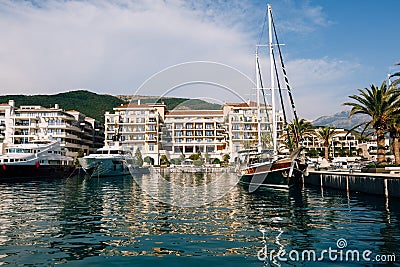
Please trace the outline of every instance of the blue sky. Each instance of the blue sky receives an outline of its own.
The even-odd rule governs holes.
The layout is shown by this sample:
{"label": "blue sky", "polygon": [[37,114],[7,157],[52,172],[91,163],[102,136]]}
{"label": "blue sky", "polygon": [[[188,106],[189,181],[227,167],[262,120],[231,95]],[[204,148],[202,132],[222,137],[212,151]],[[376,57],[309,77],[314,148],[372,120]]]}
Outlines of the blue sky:
{"label": "blue sky", "polygon": [[[254,53],[266,8],[267,1],[211,0],[196,1],[170,0],[105,0],[71,1],[51,0],[19,1],[1,0],[0,5],[0,82],[1,94],[51,94],[76,89],[87,89],[98,93],[160,95],[197,97],[219,102],[238,100],[236,95],[212,86],[194,85],[183,86],[174,91],[168,91],[172,85],[187,82],[180,80],[183,76],[204,80],[206,72],[212,82],[224,82],[244,99],[254,97],[253,85],[241,74],[231,74],[233,68],[254,80]],[[389,72],[400,71],[393,63],[400,61],[399,48],[399,37],[396,25],[400,2],[395,0],[373,1],[331,1],[271,0],[275,20],[281,42],[285,44],[283,51],[298,110],[301,117],[312,119],[347,109],[340,104],[348,100],[349,95],[357,93],[356,89],[368,87],[372,84],[380,85]],[[181,69],[162,71],[174,65],[194,61],[204,61],[217,62],[215,69],[208,66],[204,69],[204,64],[188,73]],[[219,72],[221,66],[228,66],[225,71]],[[169,75],[157,76],[160,71]],[[151,76],[153,82],[145,84]]]}

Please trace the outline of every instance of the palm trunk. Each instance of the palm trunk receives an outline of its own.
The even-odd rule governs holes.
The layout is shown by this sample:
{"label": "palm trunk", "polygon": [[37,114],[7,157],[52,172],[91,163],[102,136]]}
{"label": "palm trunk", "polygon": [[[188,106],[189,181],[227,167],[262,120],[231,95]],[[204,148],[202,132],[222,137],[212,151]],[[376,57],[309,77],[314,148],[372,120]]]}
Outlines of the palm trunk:
{"label": "palm trunk", "polygon": [[325,158],[328,162],[329,158],[329,146],[325,146]]}
{"label": "palm trunk", "polygon": [[393,150],[395,158],[395,163],[399,165],[400,163],[400,154],[399,139],[396,137],[394,137],[393,140]]}
{"label": "palm trunk", "polygon": [[385,143],[384,130],[380,129],[378,129],[377,132],[377,158],[378,164],[384,164],[386,163],[385,150]]}

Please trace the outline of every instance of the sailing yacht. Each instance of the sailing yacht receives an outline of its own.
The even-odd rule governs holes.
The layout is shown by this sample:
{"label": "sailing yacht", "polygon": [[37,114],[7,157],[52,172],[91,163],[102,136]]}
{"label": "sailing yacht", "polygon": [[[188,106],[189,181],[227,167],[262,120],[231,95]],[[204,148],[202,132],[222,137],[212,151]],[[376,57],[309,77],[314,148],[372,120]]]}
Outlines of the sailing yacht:
{"label": "sailing yacht", "polygon": [[[302,156],[302,147],[300,147],[301,134],[297,124],[299,120],[298,119],[282,56],[272,15],[272,7],[268,4],[267,14],[268,18],[269,40],[269,44],[256,46],[256,76],[258,116],[258,148],[239,151],[239,158],[237,162],[237,170],[240,177],[240,183],[248,187],[250,193],[261,187],[269,187],[274,188],[287,189],[299,183],[307,168],[307,164]],[[284,120],[284,124],[287,125],[287,119],[283,96],[284,90],[287,94],[287,98],[289,99],[294,122],[295,138],[292,139],[287,127],[287,132],[286,136],[289,150],[292,152],[288,155],[283,155],[279,153],[278,148],[277,120],[277,98],[276,93],[278,92]],[[268,106],[270,106],[272,115],[271,126],[267,133],[271,135],[272,142],[270,150],[263,149],[261,142],[261,130],[260,119],[261,108],[264,108],[268,115]],[[271,88],[264,88],[258,53],[261,46],[269,46],[270,70],[270,76]],[[276,59],[274,50],[275,46],[278,49],[281,72],[283,73],[286,87],[282,88],[280,82]],[[266,101],[265,90],[270,90],[271,104],[267,106]],[[261,106],[261,95],[263,96],[265,105]]]}

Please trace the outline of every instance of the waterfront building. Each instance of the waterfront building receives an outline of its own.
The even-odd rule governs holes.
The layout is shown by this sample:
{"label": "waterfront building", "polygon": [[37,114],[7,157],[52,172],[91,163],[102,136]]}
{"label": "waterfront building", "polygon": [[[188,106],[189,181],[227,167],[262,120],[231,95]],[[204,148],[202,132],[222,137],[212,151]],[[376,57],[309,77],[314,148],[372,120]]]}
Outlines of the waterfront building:
{"label": "waterfront building", "polygon": [[[329,156],[333,158],[338,157],[353,157],[357,156],[369,159],[376,159],[377,147],[376,137],[374,137],[369,141],[361,142],[353,133],[349,133],[346,129],[340,128],[336,128],[333,135],[330,143],[329,152]],[[314,151],[322,155],[324,152],[324,146],[323,141],[318,138],[312,131],[303,137],[303,141],[302,143],[306,150],[307,151]],[[389,138],[385,138],[385,145],[387,153],[391,152],[390,151],[390,142]]]}
{"label": "waterfront building", "polygon": [[143,158],[148,156],[152,158],[156,164],[158,164],[160,155],[161,145],[160,139],[161,129],[161,124],[163,123],[165,114],[166,106],[163,104],[141,104],[139,99],[137,102],[123,105],[113,108],[114,113],[106,112],[105,115],[105,145],[110,146],[120,144],[124,149],[129,150],[133,153],[139,148]]}
{"label": "waterfront building", "polygon": [[[224,115],[224,120],[229,138],[228,146],[231,159],[233,159],[238,156],[238,151],[245,149],[254,148],[258,146],[258,127],[260,125],[261,143],[263,148],[270,147],[270,143],[272,139],[271,135],[272,123],[271,124],[272,112],[271,107],[267,105],[267,110],[263,104],[260,109],[260,114],[258,114],[257,102],[249,102],[247,103],[243,102],[241,103],[225,103],[222,108]],[[277,125],[278,147],[281,151],[287,151],[286,145],[284,140],[282,112],[277,112]],[[260,119],[260,123],[258,123],[258,119]]]}
{"label": "waterfront building", "polygon": [[92,153],[98,148],[102,146],[104,135],[99,122],[91,118],[88,118],[83,114],[77,111],[66,111],[62,109],[56,104],[54,107],[48,108],[36,105],[28,105],[16,107],[14,100],[10,100],[8,104],[2,104],[0,107],[0,125],[2,125],[0,129],[1,133],[0,137],[3,145],[27,143],[38,138],[53,138],[60,141],[67,151],[67,156],[77,157],[80,150],[84,154],[88,154]]}
{"label": "waterfront building", "polygon": [[180,158],[182,154],[187,158],[192,154],[200,152],[203,156],[208,155],[209,158],[217,158],[222,160],[224,154],[229,153],[228,146],[228,137],[226,131],[226,127],[224,124],[224,114],[222,110],[173,110],[167,112],[165,116],[163,139],[163,147],[168,158]]}

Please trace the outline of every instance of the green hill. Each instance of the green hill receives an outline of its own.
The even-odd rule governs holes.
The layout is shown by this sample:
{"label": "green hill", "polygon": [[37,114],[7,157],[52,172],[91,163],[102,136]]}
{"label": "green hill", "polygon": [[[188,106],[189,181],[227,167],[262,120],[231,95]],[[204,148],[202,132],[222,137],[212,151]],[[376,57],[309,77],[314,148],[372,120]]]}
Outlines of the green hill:
{"label": "green hill", "polygon": [[[7,103],[10,99],[15,100],[17,106],[26,105],[39,105],[45,107],[54,107],[55,104],[59,104],[60,108],[67,110],[76,110],[81,112],[102,122],[104,122],[104,113],[107,111],[113,112],[113,108],[127,102],[124,98],[122,99],[114,96],[103,94],[98,94],[84,90],[77,90],[51,95],[0,95],[0,103]],[[211,103],[198,99],[176,98],[162,98],[147,96],[136,96],[132,99],[141,99],[141,103],[149,103],[162,102],[166,105],[168,110],[179,109],[193,109],[191,110],[207,109],[216,110],[221,108],[220,105]]]}
{"label": "green hill", "polygon": [[11,99],[15,100],[17,106],[26,105],[39,105],[45,107],[54,107],[55,104],[59,104],[60,108],[67,110],[76,110],[81,112],[90,117],[92,117],[104,123],[104,115],[105,111],[112,111],[113,108],[125,102],[111,95],[102,95],[83,90],[78,90],[52,95],[4,95],[0,96],[0,103],[7,103]]}
{"label": "green hill", "polygon": [[181,110],[220,110],[222,105],[207,102],[203,100],[198,99],[178,98],[166,98],[148,97],[144,96],[139,99],[141,99],[141,103],[155,103],[155,102],[159,103],[163,102],[167,107],[168,110],[180,109]]}

